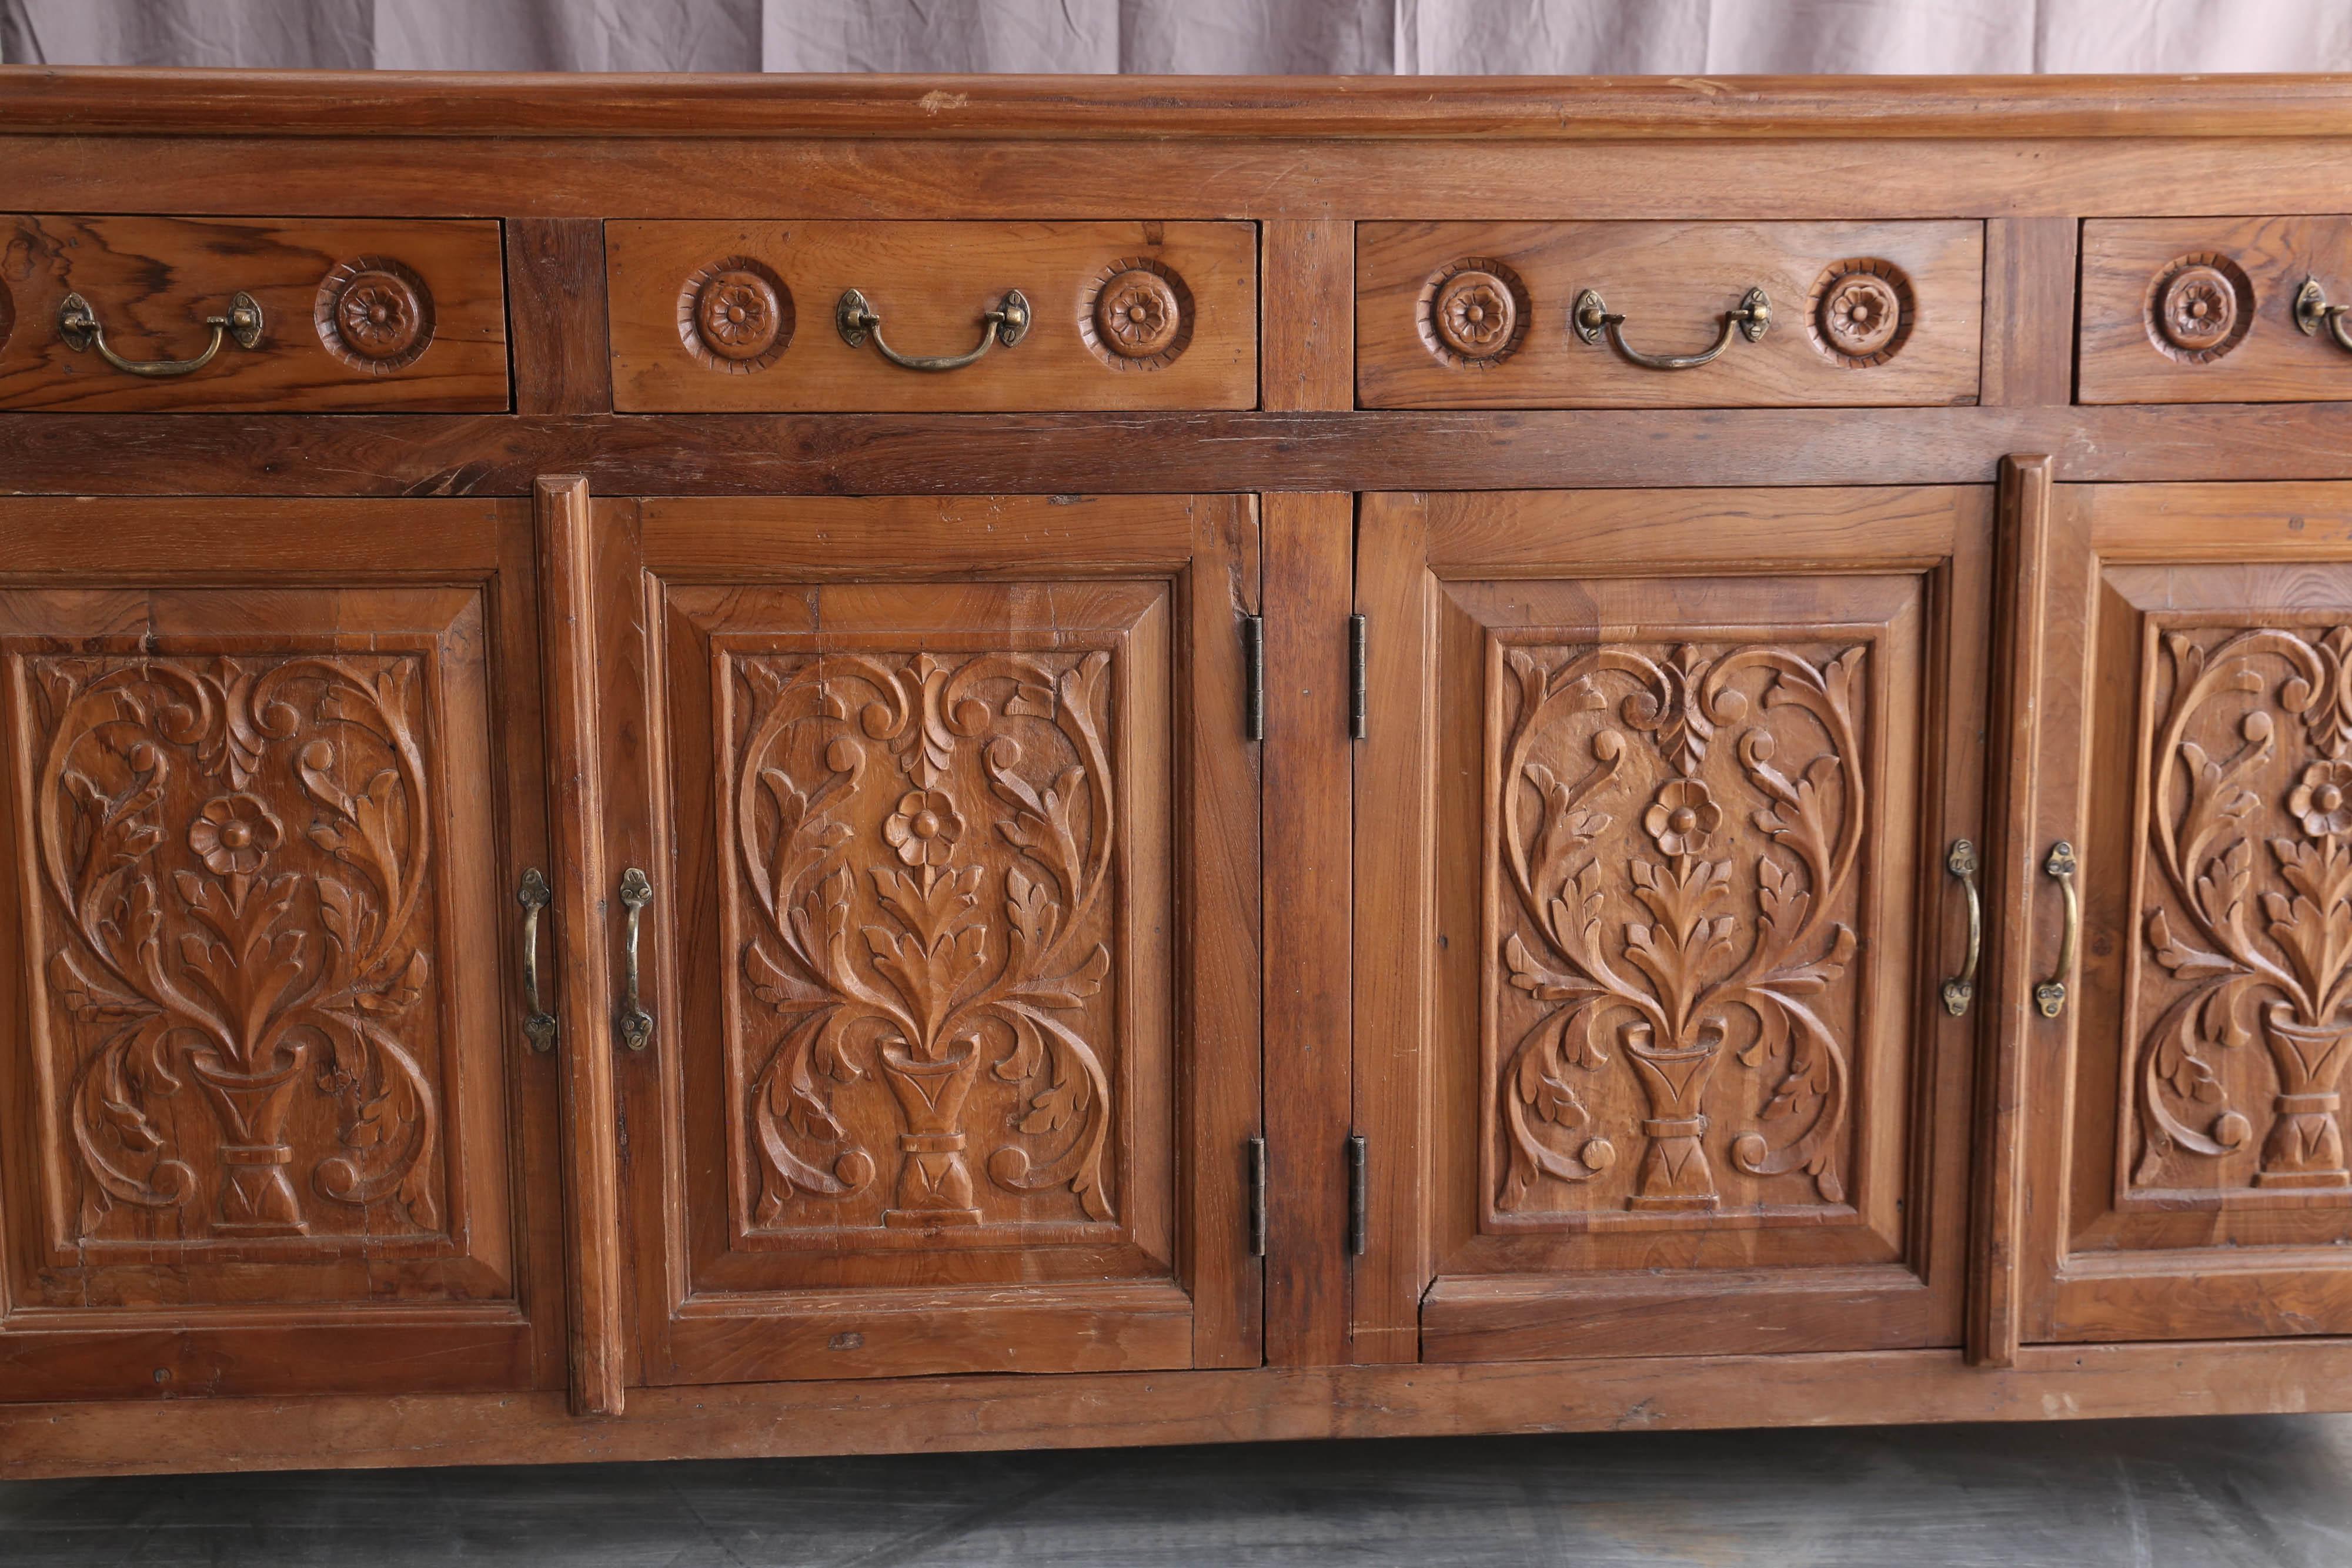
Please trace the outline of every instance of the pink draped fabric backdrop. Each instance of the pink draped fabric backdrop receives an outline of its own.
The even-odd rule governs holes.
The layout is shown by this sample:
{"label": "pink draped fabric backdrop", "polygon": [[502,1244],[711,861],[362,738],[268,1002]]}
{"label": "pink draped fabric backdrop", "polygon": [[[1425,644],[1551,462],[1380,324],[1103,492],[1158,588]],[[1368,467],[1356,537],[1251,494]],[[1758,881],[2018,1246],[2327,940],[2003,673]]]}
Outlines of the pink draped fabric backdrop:
{"label": "pink draped fabric backdrop", "polygon": [[633,71],[1485,74],[1945,73],[2337,71],[2352,69],[2352,0],[0,0],[0,62],[20,63],[357,68]]}

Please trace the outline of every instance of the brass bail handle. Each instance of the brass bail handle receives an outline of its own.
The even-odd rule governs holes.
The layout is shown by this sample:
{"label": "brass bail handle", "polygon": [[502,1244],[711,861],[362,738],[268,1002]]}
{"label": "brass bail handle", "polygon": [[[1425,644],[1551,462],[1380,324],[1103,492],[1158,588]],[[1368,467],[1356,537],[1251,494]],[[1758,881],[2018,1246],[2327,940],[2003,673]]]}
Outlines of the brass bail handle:
{"label": "brass bail handle", "polygon": [[625,988],[617,1025],[622,1040],[631,1051],[643,1051],[649,1041],[655,1019],[640,1000],[639,935],[641,912],[652,901],[653,890],[645,871],[633,867],[625,869],[619,888],[619,897],[627,913],[625,929]]}
{"label": "brass bail handle", "polygon": [[552,1050],[557,1031],[557,1019],[542,1008],[538,965],[538,929],[540,914],[551,901],[550,887],[542,873],[534,867],[524,871],[516,897],[523,911],[520,943],[526,1009],[525,1034],[532,1049],[543,1052]]}
{"label": "brass bail handle", "polygon": [[2330,305],[2325,289],[2315,277],[2306,277],[2294,298],[2294,317],[2298,328],[2305,336],[2316,335],[2324,326],[2337,346],[2352,352],[2352,335],[2347,335],[2346,316],[2352,313],[2352,306]]}
{"label": "brass bail handle", "polygon": [[1959,974],[1942,982],[1941,999],[1949,1017],[1964,1017],[1972,1002],[1981,948],[1982,925],[1980,892],[1978,879],[1979,861],[1974,844],[1968,839],[1958,839],[1952,843],[1946,862],[1947,873],[1960,882],[1965,892],[1968,917],[1966,947],[1963,965]]}
{"label": "brass bail handle", "polygon": [[211,362],[226,340],[232,340],[247,350],[258,345],[264,330],[263,314],[257,302],[247,292],[239,291],[233,295],[227,314],[205,318],[212,330],[209,343],[198,356],[184,360],[131,361],[120,356],[106,342],[103,329],[91,304],[79,293],[68,293],[60,303],[57,325],[60,339],[78,353],[94,349],[107,363],[126,373],[147,378],[171,378],[193,373]]}
{"label": "brass bail handle", "polygon": [[1762,287],[1750,287],[1737,308],[1725,314],[1717,340],[1706,350],[1691,354],[1649,354],[1633,349],[1626,342],[1622,329],[1625,317],[1609,312],[1601,296],[1595,289],[1583,289],[1576,300],[1571,317],[1577,336],[1587,344],[1598,344],[1605,335],[1612,347],[1631,363],[1663,371],[1696,369],[1713,361],[1739,336],[1753,343],[1761,340],[1770,325],[1770,302]]}
{"label": "brass bail handle", "polygon": [[1013,348],[1026,335],[1033,319],[1029,303],[1018,288],[1007,290],[997,307],[982,316],[982,332],[977,346],[968,353],[953,356],[919,356],[904,354],[891,348],[881,336],[882,319],[859,289],[846,289],[836,305],[835,323],[843,340],[853,349],[862,348],[870,338],[877,351],[890,363],[913,371],[936,372],[958,370],[979,361],[995,343]]}
{"label": "brass bail handle", "polygon": [[2060,948],[2053,977],[2036,986],[2034,995],[2038,1009],[2044,1018],[2054,1019],[2060,1016],[2067,1000],[2069,982],[2076,962],[2082,906],[2074,880],[2078,865],[2071,843],[2061,840],[2052,848],[2042,870],[2060,883],[2063,896],[2063,919]]}

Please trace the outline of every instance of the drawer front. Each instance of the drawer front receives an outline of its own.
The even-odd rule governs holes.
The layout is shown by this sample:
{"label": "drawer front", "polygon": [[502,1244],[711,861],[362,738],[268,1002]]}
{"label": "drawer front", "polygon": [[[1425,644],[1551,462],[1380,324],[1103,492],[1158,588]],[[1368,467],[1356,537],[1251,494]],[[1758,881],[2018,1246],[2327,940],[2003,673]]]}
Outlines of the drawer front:
{"label": "drawer front", "polygon": [[2078,396],[2084,403],[2336,401],[2352,397],[2352,323],[2337,340],[2326,318],[2296,305],[2307,281],[2317,285],[2320,305],[2352,304],[2352,216],[2092,220],[2084,225]]}
{"label": "drawer front", "polygon": [[[98,217],[0,215],[0,409],[66,411],[503,411],[509,402],[499,226],[493,221],[357,222],[295,219]],[[218,347],[197,366],[215,337],[210,319],[224,319]],[[139,370],[110,363],[109,351]]]}
{"label": "drawer front", "polygon": [[[1678,407],[1948,404],[1974,402],[1979,389],[1983,232],[1979,223],[1778,224],[1600,222],[1366,224],[1358,227],[1357,349],[1359,403],[1369,408]],[[1741,312],[1760,293],[1764,319]]]}
{"label": "drawer front", "polygon": [[[1248,223],[612,222],[606,225],[615,406],[622,411],[986,411],[1249,408],[1256,402],[1255,227]],[[1029,320],[1018,337],[986,321],[1016,290]],[[880,327],[840,329],[844,297],[854,289]],[[985,341],[986,352],[955,369],[909,369],[886,356],[962,360]]]}

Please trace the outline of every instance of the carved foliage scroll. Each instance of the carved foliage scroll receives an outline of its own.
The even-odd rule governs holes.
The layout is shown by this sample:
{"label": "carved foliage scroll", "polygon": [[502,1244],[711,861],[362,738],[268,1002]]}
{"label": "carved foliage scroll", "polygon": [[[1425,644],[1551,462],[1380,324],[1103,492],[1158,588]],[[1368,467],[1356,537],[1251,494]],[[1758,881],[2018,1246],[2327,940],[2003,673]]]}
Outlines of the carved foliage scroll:
{"label": "carved foliage scroll", "polygon": [[1486,956],[1494,1015],[1488,1103],[1501,1161],[1492,1196],[1496,1216],[1540,1221],[1602,1211],[1727,1211],[1843,1205],[1852,1161],[1852,1051],[1859,1025],[1857,867],[1864,839],[1864,646],[1685,644],[1505,647],[1496,763],[1495,925]]}
{"label": "carved foliage scroll", "polygon": [[733,841],[728,873],[740,929],[730,1003],[740,1062],[734,1093],[748,1151],[749,1223],[755,1231],[914,1230],[1114,1220],[1118,860],[1110,653],[743,653],[719,662],[733,714],[723,747]]}
{"label": "carved foliage scroll", "polygon": [[2137,1098],[2137,1147],[2131,1185],[2174,1199],[2260,1189],[2284,1193],[2352,1190],[2341,1131],[2340,1080],[2352,1031],[2352,626],[2327,628],[2168,627],[2149,646],[2144,706],[2154,726],[2147,788],[2141,925],[2131,983],[2136,1053],[2126,1108]]}
{"label": "carved foliage scroll", "polygon": [[202,1244],[249,1238],[432,1237],[447,1226],[441,1154],[431,752],[426,667],[417,654],[26,655],[15,661],[36,744],[26,749],[37,886],[31,938],[46,985],[44,1026],[59,1137],[79,1241]]}

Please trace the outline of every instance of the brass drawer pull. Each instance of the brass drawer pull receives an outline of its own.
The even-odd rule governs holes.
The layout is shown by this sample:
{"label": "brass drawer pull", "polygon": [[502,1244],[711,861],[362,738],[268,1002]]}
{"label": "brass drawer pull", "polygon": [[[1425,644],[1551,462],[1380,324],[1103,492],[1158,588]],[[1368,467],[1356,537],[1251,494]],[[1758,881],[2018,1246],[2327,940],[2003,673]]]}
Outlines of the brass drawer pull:
{"label": "brass drawer pull", "polygon": [[1007,290],[998,307],[982,315],[983,332],[976,348],[960,356],[916,356],[902,354],[887,345],[881,334],[882,319],[859,290],[851,287],[841,296],[836,308],[836,327],[844,341],[853,349],[863,347],[869,338],[877,352],[892,364],[919,371],[947,371],[962,368],[979,361],[995,342],[1010,348],[1024,339],[1032,322],[1032,310],[1024,296],[1017,289]]}
{"label": "brass drawer pull", "polygon": [[1964,1017],[1971,1004],[1980,954],[1982,928],[1981,904],[1978,879],[1979,861],[1972,841],[1961,838],[1951,844],[1946,863],[1948,873],[1961,882],[1966,896],[1968,915],[1967,943],[1961,973],[1942,982],[1941,998],[1948,1016]]}
{"label": "brass drawer pull", "polygon": [[2300,330],[2306,335],[2316,335],[2324,325],[2337,345],[2352,352],[2352,335],[2347,335],[2345,320],[2346,316],[2352,313],[2352,306],[2329,305],[2324,287],[2315,278],[2306,277],[2296,294],[2294,303],[2294,317]]}
{"label": "brass drawer pull", "polygon": [[68,293],[59,306],[58,327],[60,339],[77,353],[93,349],[110,365],[129,374],[150,378],[168,378],[189,374],[209,364],[228,338],[248,350],[258,344],[265,328],[261,308],[250,295],[240,290],[232,297],[228,315],[205,318],[212,329],[211,340],[201,354],[187,360],[131,361],[119,356],[105,341],[103,329],[89,301],[78,293]]}
{"label": "brass drawer pull", "polygon": [[522,975],[526,1005],[525,1033],[532,1049],[544,1052],[552,1049],[557,1030],[557,1019],[541,1006],[538,964],[538,928],[540,913],[551,900],[551,889],[543,874],[535,867],[525,870],[516,896],[524,912],[521,934]]}
{"label": "brass drawer pull", "polygon": [[1611,345],[1627,361],[1648,369],[1680,371],[1711,363],[1739,334],[1751,342],[1760,340],[1770,325],[1769,298],[1760,286],[1748,289],[1738,308],[1724,315],[1718,338],[1709,348],[1690,355],[1647,354],[1631,348],[1622,336],[1623,315],[1609,313],[1601,294],[1591,288],[1581,291],[1575,303],[1572,319],[1577,335],[1587,344],[1598,344],[1605,334]]}
{"label": "brass drawer pull", "polygon": [[654,896],[648,877],[640,868],[625,869],[619,888],[619,897],[627,912],[625,932],[625,988],[618,1022],[620,1036],[631,1051],[643,1051],[649,1041],[655,1020],[640,1001],[639,960],[639,932],[641,913]]}
{"label": "brass drawer pull", "polygon": [[2042,867],[2046,874],[2060,882],[2063,901],[2063,917],[2059,952],[2053,976],[2035,987],[2035,1001],[2043,1018],[2059,1018],[2067,1000],[2069,978],[2075,966],[2081,913],[2080,899],[2074,883],[2077,862],[2070,842],[2061,841],[2053,845]]}

